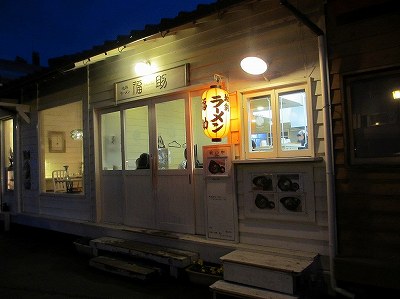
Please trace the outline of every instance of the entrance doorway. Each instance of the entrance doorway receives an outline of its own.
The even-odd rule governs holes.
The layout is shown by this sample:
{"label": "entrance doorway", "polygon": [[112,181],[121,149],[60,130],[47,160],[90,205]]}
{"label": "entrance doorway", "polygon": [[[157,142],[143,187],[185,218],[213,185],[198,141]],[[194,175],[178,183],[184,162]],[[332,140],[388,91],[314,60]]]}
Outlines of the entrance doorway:
{"label": "entrance doorway", "polygon": [[102,111],[100,118],[101,136],[101,173],[102,221],[127,225],[131,226],[185,233],[195,233],[195,216],[193,187],[193,170],[191,158],[190,124],[189,101],[188,95],[184,94],[133,102],[117,109]]}

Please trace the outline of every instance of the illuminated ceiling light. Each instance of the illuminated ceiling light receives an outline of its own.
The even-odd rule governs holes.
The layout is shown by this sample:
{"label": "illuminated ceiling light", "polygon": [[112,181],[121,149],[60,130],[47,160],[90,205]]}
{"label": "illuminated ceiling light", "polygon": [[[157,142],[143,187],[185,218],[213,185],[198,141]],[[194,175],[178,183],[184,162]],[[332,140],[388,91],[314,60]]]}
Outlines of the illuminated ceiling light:
{"label": "illuminated ceiling light", "polygon": [[[229,94],[226,90],[222,89],[220,85],[213,85],[202,94],[202,117],[204,134],[210,138],[211,138],[212,142],[220,142],[223,137],[227,136],[230,130],[230,109]],[[218,84],[221,80],[221,76],[215,74],[215,77]]]}
{"label": "illuminated ceiling light", "polygon": [[136,63],[135,68],[135,73],[140,76],[147,75],[151,73],[152,71],[151,63],[148,61],[144,61]]}
{"label": "illuminated ceiling light", "polygon": [[393,92],[392,90],[393,99],[400,100],[400,90],[394,90]]}
{"label": "illuminated ceiling light", "polygon": [[258,75],[262,74],[266,71],[268,67],[266,62],[260,58],[256,57],[247,57],[242,60],[240,64],[242,69],[246,72],[253,75]]}

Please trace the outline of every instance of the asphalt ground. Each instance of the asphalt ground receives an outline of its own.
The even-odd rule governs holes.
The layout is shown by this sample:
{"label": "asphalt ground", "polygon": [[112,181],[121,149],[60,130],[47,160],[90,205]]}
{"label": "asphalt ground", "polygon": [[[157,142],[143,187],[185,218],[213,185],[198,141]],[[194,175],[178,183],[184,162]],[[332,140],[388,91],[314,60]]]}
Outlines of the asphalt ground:
{"label": "asphalt ground", "polygon": [[12,224],[8,232],[0,231],[0,299],[17,298],[126,298],[151,299],[203,299],[212,298],[212,294],[207,286],[203,286],[191,283],[184,278],[177,279],[167,276],[148,281],[143,281],[105,272],[89,266],[89,257],[77,252],[73,243],[79,237],[61,233]]}
{"label": "asphalt ground", "polygon": [[[89,257],[77,252],[73,242],[79,240],[78,236],[12,224],[10,230],[5,232],[0,221],[0,299],[41,298],[61,299],[70,298],[122,298],[145,299],[212,299],[212,294],[208,287],[191,283],[183,275],[178,279],[167,276],[148,281],[143,281],[105,272],[89,266]],[[356,299],[394,299],[400,298],[398,290],[385,290],[352,285],[344,285],[345,289],[354,295]],[[347,297],[336,294],[332,296],[311,296],[312,299],[347,299]],[[219,295],[217,299],[229,297]]]}

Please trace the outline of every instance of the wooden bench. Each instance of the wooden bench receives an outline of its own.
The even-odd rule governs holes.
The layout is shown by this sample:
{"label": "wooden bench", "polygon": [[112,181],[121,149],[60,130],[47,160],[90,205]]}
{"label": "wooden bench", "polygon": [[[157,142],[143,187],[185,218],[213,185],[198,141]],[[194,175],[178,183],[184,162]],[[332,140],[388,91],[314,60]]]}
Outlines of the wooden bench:
{"label": "wooden bench", "polygon": [[171,248],[149,244],[131,240],[127,240],[110,237],[103,237],[89,241],[90,245],[93,249],[93,255],[98,256],[100,251],[105,251],[122,254],[143,259],[147,259],[161,264],[168,265],[170,270],[170,275],[174,277],[178,277],[178,269],[185,268],[191,264],[199,258],[198,254],[193,252]]}
{"label": "wooden bench", "polygon": [[210,286],[210,290],[213,292],[213,298],[216,299],[218,294],[227,295],[236,297],[240,298],[259,299],[298,299],[299,297],[291,295],[273,292],[268,290],[248,286],[229,282],[223,280],[219,280]]}

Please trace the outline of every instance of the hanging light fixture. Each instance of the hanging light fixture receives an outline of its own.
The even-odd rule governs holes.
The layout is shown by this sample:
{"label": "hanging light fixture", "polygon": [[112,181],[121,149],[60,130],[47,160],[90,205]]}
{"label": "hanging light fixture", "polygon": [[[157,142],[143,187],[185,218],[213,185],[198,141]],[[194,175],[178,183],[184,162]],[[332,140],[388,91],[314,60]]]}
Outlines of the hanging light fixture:
{"label": "hanging light fixture", "polygon": [[81,129],[75,129],[70,132],[71,139],[72,138],[74,140],[82,140],[83,138],[83,130]]}
{"label": "hanging light fixture", "polygon": [[268,67],[266,62],[262,59],[258,57],[251,56],[243,59],[242,60],[240,64],[242,69],[246,72],[253,75],[258,75],[262,74],[266,71]]}
{"label": "hanging light fixture", "polygon": [[229,133],[230,129],[230,108],[229,95],[227,91],[221,88],[221,75],[214,75],[214,80],[215,78],[217,84],[211,85],[209,89],[204,92],[202,96],[202,114],[203,128],[205,135],[212,139],[212,142],[219,142]]}

